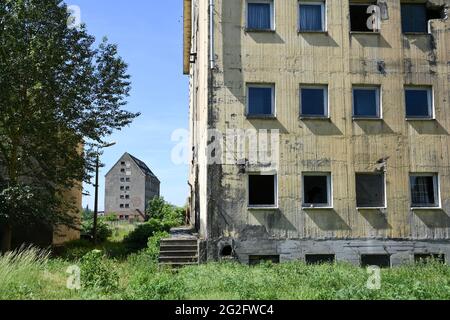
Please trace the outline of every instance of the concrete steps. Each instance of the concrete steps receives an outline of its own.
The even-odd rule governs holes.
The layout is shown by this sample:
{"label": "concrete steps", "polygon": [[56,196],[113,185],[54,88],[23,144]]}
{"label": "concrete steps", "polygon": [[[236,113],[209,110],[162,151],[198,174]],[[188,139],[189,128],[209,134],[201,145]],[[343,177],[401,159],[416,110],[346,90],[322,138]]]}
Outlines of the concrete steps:
{"label": "concrete steps", "polygon": [[166,239],[161,240],[160,246],[159,265],[166,265],[175,267],[179,267],[187,265],[195,265],[199,263],[198,254],[198,241],[196,238],[190,237],[183,238],[179,237],[172,238]]}

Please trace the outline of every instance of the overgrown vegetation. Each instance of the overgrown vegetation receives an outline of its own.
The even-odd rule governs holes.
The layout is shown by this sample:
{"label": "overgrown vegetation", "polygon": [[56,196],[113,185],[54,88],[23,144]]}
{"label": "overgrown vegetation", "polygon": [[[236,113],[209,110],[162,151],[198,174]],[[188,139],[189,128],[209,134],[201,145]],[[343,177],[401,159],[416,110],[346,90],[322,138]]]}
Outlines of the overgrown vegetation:
{"label": "overgrown vegetation", "polygon": [[[381,290],[371,290],[367,288],[368,275],[367,270],[344,264],[309,266],[299,262],[295,262],[277,265],[267,264],[251,267],[232,262],[192,266],[175,270],[159,268],[152,253],[157,242],[156,238],[148,242],[153,247],[129,256],[124,260],[111,259],[98,251],[88,253],[80,260],[50,259],[47,253],[32,249],[0,257],[0,299],[198,299],[384,299],[439,299],[446,300],[450,299],[450,267],[436,262],[406,266],[381,270]],[[71,264],[81,267],[81,290],[66,289],[67,276],[66,271]]]}

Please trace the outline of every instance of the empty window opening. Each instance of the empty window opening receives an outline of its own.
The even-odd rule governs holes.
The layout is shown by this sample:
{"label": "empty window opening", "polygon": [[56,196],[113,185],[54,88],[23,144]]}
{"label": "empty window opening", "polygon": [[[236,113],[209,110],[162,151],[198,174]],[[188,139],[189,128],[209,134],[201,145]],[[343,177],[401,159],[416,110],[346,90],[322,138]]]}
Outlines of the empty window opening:
{"label": "empty window opening", "polygon": [[412,3],[405,3],[401,5],[402,31],[404,33],[429,33],[429,21],[433,19],[439,19],[443,18],[444,14],[444,8],[440,6],[432,6],[425,3],[414,4]]}
{"label": "empty window opening", "polygon": [[122,167],[121,172],[124,173],[125,171],[124,167],[123,169]]}
{"label": "empty window opening", "polygon": [[331,175],[327,173],[323,174],[305,174],[303,177],[304,194],[303,196],[304,200],[302,205],[307,208],[310,207],[331,207]]}
{"label": "empty window opening", "polygon": [[331,264],[335,262],[335,255],[333,254],[309,254],[305,255],[305,260],[307,264],[315,265],[320,264]]}
{"label": "empty window opening", "polygon": [[424,118],[428,119],[433,117],[433,108],[432,89],[430,88],[407,87],[405,90],[406,118]]}
{"label": "empty window opening", "polygon": [[121,183],[122,182],[125,182],[125,179],[124,178],[120,178]]}
{"label": "empty window opening", "polygon": [[123,160],[121,163],[122,166],[125,166],[125,162]]}
{"label": "empty window opening", "polygon": [[126,197],[124,195],[120,195],[120,199],[124,199]]}
{"label": "empty window opening", "polygon": [[220,252],[221,257],[228,257],[232,256],[233,250],[231,245],[228,245],[224,246],[221,250],[221,254]]}
{"label": "empty window opening", "polygon": [[384,174],[373,174],[357,173],[356,176],[356,189],[357,207],[362,208],[380,208],[385,207],[385,179]]}
{"label": "empty window opening", "polygon": [[304,32],[316,32],[325,31],[325,3],[320,1],[321,2],[308,1],[310,2],[304,1],[306,2],[301,1],[299,5],[299,31]]}
{"label": "empty window opening", "polygon": [[376,266],[382,268],[388,268],[391,266],[391,262],[390,255],[386,254],[363,254],[365,255],[361,255],[361,266],[363,267]]}
{"label": "empty window opening", "polygon": [[125,189],[125,190],[129,191],[130,190],[130,186],[126,186]]}
{"label": "empty window opening", "polygon": [[252,30],[273,30],[273,0],[248,0],[247,5],[247,29]]}
{"label": "empty window opening", "polygon": [[374,12],[369,11],[369,7],[376,4],[376,2],[369,2],[367,3],[350,3],[350,24],[351,32],[371,32],[378,31],[377,28],[373,29],[369,29],[368,25],[368,21],[371,16]]}
{"label": "empty window opening", "polygon": [[247,112],[249,116],[274,116],[274,85],[252,85],[248,87],[248,108]]}
{"label": "empty window opening", "polygon": [[248,178],[249,183],[248,187],[249,197],[249,207],[272,207],[276,206],[277,189],[277,182],[276,175],[269,175],[251,174]]}
{"label": "empty window opening", "polygon": [[130,199],[130,195],[126,195],[125,198],[126,199]]}
{"label": "empty window opening", "polygon": [[120,186],[120,190],[122,191],[126,188],[124,186]]}
{"label": "empty window opening", "polygon": [[129,204],[125,204],[125,208],[130,208],[130,205]]}
{"label": "empty window opening", "polygon": [[414,259],[416,263],[427,263],[431,261],[437,261],[435,262],[445,263],[445,255],[443,254],[415,254],[414,257]]}
{"label": "empty window opening", "polygon": [[253,266],[258,265],[262,263],[270,262],[275,263],[280,263],[280,256],[278,255],[252,255],[250,256],[249,257],[249,265]]}
{"label": "empty window opening", "polygon": [[379,88],[369,87],[353,87],[353,116],[356,118],[380,118],[380,92]]}
{"label": "empty window opening", "polygon": [[120,204],[120,208],[124,208],[124,204]]}
{"label": "empty window opening", "polygon": [[412,207],[439,207],[439,193],[438,178],[437,174],[414,174],[410,176],[410,181],[411,197]]}
{"label": "empty window opening", "polygon": [[126,178],[126,182],[130,182],[132,180],[130,178]]}
{"label": "empty window opening", "polygon": [[307,87],[302,87],[300,90],[300,94],[301,98],[300,101],[301,117],[328,117],[328,105],[327,88],[323,86],[313,87],[312,85]]}

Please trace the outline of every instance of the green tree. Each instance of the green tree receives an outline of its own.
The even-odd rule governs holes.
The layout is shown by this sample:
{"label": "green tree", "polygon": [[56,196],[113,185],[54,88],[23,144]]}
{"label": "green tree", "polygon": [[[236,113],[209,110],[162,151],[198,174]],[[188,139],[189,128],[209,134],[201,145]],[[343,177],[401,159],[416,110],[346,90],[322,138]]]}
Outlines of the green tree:
{"label": "green tree", "polygon": [[[10,249],[12,231],[15,224],[32,223],[41,220],[51,226],[59,224],[74,225],[68,213],[74,209],[65,196],[69,190],[83,181],[88,182],[93,171],[96,150],[112,132],[130,124],[137,115],[123,110],[131,86],[126,64],[118,55],[117,46],[104,39],[98,47],[94,46],[95,38],[88,34],[84,25],[74,29],[68,26],[67,6],[61,0],[1,0],[0,5],[0,188],[0,220],[3,252]],[[84,151],[80,150],[83,144]]]}

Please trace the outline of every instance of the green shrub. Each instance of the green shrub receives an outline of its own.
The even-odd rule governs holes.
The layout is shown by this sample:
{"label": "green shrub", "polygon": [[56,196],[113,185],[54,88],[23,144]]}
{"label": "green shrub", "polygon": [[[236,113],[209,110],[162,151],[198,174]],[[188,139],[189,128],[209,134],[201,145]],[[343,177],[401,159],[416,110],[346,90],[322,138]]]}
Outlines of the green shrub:
{"label": "green shrub", "polygon": [[171,235],[167,232],[163,231],[158,231],[160,232],[157,232],[152,236],[148,239],[147,250],[146,250],[148,254],[152,260],[157,260],[159,256],[160,250],[160,243],[162,239],[167,238]]}
{"label": "green shrub", "polygon": [[79,239],[81,240],[76,240],[66,243],[62,249],[62,252],[57,255],[67,260],[73,261],[81,259],[84,256],[88,253],[93,250],[93,243],[90,241],[83,239]]}
{"label": "green shrub", "polygon": [[138,226],[138,227],[127,236],[125,237],[123,242],[126,249],[130,252],[136,252],[143,249],[147,248],[148,239],[158,232],[169,232],[174,225],[172,221],[163,221],[152,218],[147,222]]}
{"label": "green shrub", "polygon": [[[103,219],[98,219],[97,222],[97,241],[99,242],[103,242],[107,240],[108,238],[112,236],[112,231],[108,224],[105,223]],[[93,234],[93,219],[91,219],[83,221],[82,225],[82,229],[81,234],[92,236]]]}
{"label": "green shrub", "polygon": [[107,293],[116,291],[119,285],[119,276],[112,261],[107,259],[100,250],[93,250],[84,256],[80,261],[81,277],[82,286],[85,289],[89,288],[98,290],[102,292],[107,292]]}

